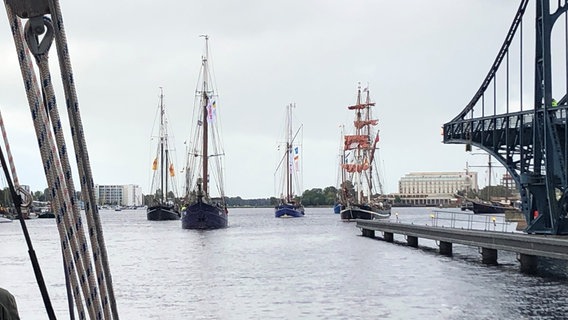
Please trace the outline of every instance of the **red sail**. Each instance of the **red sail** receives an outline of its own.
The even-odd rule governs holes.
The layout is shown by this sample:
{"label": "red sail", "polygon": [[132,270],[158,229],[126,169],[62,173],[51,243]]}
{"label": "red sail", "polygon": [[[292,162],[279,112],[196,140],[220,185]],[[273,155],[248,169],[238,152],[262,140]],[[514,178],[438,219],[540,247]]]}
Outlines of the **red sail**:
{"label": "red sail", "polygon": [[360,129],[367,125],[373,125],[373,126],[378,124],[378,120],[355,120],[354,122],[354,126],[358,129]]}
{"label": "red sail", "polygon": [[351,106],[348,106],[348,109],[351,110],[359,109],[363,109],[367,107],[373,106],[376,104],[373,102],[369,102],[371,103],[364,103]]}
{"label": "red sail", "polygon": [[371,145],[370,144],[368,137],[365,135],[347,135],[345,136],[344,145],[344,149],[346,150],[350,150],[360,148],[367,148]]}

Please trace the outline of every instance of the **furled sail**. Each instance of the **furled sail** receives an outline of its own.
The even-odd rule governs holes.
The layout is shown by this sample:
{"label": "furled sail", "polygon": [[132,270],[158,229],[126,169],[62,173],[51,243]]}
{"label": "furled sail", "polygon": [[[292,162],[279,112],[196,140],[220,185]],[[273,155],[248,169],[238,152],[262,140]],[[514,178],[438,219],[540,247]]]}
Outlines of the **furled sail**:
{"label": "furled sail", "polygon": [[365,163],[361,164],[342,164],[342,166],[346,171],[350,173],[359,172],[359,173],[365,170],[368,170],[370,166],[369,165],[368,163]]}
{"label": "furled sail", "polygon": [[374,102],[368,102],[370,103],[355,104],[357,105],[349,106],[348,109],[350,110],[363,109],[372,106],[376,105],[375,104]]}
{"label": "furled sail", "polygon": [[349,150],[361,148],[362,149],[369,148],[370,144],[369,140],[367,135],[346,135],[345,138],[344,148],[345,150]]}
{"label": "furled sail", "polygon": [[354,122],[354,126],[358,129],[360,129],[367,125],[373,125],[373,126],[378,124],[378,120],[355,120]]}

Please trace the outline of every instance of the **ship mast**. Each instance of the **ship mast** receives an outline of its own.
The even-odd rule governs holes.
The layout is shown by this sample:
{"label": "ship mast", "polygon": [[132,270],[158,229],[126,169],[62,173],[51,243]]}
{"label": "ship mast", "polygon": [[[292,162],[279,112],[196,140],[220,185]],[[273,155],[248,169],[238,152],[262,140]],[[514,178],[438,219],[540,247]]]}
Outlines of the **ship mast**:
{"label": "ship mast", "polygon": [[164,142],[165,137],[164,126],[164,120],[163,97],[163,89],[164,88],[160,87],[160,188],[161,192],[160,199],[160,203],[163,204],[164,202],[164,169],[165,171],[164,164]]}
{"label": "ship mast", "polygon": [[[367,201],[370,203],[371,199],[371,195],[373,186],[372,181],[372,167],[373,169],[372,162],[372,157],[369,155],[370,151],[374,153],[374,149],[377,145],[373,144],[372,145],[373,150],[367,150],[366,155],[366,157],[369,157],[369,169],[368,182],[369,188],[367,197]],[[366,123],[370,123],[371,120],[370,95],[368,87],[367,86],[366,93]],[[368,125],[367,126],[367,136],[370,142],[371,136],[371,128],[370,124]]]}
{"label": "ship mast", "polygon": [[[362,175],[361,171],[357,171],[356,175],[358,180],[357,183],[358,186],[357,191],[357,197],[358,203],[361,203],[362,189]],[[360,143],[357,147],[356,160],[357,165],[362,165],[362,156],[361,147]],[[358,88],[358,92],[356,105],[359,106],[361,105],[361,88],[359,84]],[[356,122],[360,122],[361,120],[361,109],[357,107],[356,116]],[[361,135],[361,129],[358,127],[356,127],[356,135],[359,136]]]}
{"label": "ship mast", "polygon": [[292,178],[293,170],[291,166],[292,144],[292,104],[287,106],[287,143],[286,155],[287,161],[287,168],[288,172],[286,181],[287,193],[287,202],[291,202],[292,194],[293,190],[292,189]]}
{"label": "ship mast", "polygon": [[203,171],[202,175],[203,185],[203,193],[206,197],[208,194],[208,118],[208,112],[207,107],[209,103],[209,98],[207,94],[208,82],[208,41],[208,35],[202,35],[205,39],[205,55],[202,59],[203,69],[203,87],[202,91],[203,99],[203,131],[203,145],[202,149],[203,153]]}

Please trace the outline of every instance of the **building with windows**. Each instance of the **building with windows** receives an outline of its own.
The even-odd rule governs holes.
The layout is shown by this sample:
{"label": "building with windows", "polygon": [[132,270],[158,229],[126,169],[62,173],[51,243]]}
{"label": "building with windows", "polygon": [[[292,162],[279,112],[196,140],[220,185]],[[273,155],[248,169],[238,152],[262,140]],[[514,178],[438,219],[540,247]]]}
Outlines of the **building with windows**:
{"label": "building with windows", "polygon": [[143,197],[141,188],[137,185],[128,184],[130,185],[95,185],[95,195],[96,201],[98,205],[109,205],[132,206],[139,206],[143,204]]}
{"label": "building with windows", "polygon": [[477,172],[466,171],[468,172],[420,172],[407,174],[399,180],[399,193],[394,196],[400,199],[400,205],[417,206],[452,206],[456,205],[456,199],[455,194],[459,191],[478,191]]}

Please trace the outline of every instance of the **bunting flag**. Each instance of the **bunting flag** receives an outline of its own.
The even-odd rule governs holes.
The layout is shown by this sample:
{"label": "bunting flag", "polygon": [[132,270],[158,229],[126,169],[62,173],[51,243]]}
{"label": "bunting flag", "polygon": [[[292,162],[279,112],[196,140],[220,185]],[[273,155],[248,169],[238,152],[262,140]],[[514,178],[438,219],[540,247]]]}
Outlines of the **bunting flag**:
{"label": "bunting flag", "polygon": [[294,150],[294,164],[297,172],[298,170],[299,172],[299,147],[295,147]]}
{"label": "bunting flag", "polygon": [[207,112],[207,119],[208,123],[214,123],[216,119],[216,102],[214,99],[210,99],[206,108]]}
{"label": "bunting flag", "polygon": [[173,164],[174,163],[170,164],[169,169],[169,173],[171,177],[174,177],[175,176],[175,172]]}
{"label": "bunting flag", "polygon": [[156,158],[155,158],[152,165],[152,169],[153,171],[157,170],[158,163],[158,159]]}

